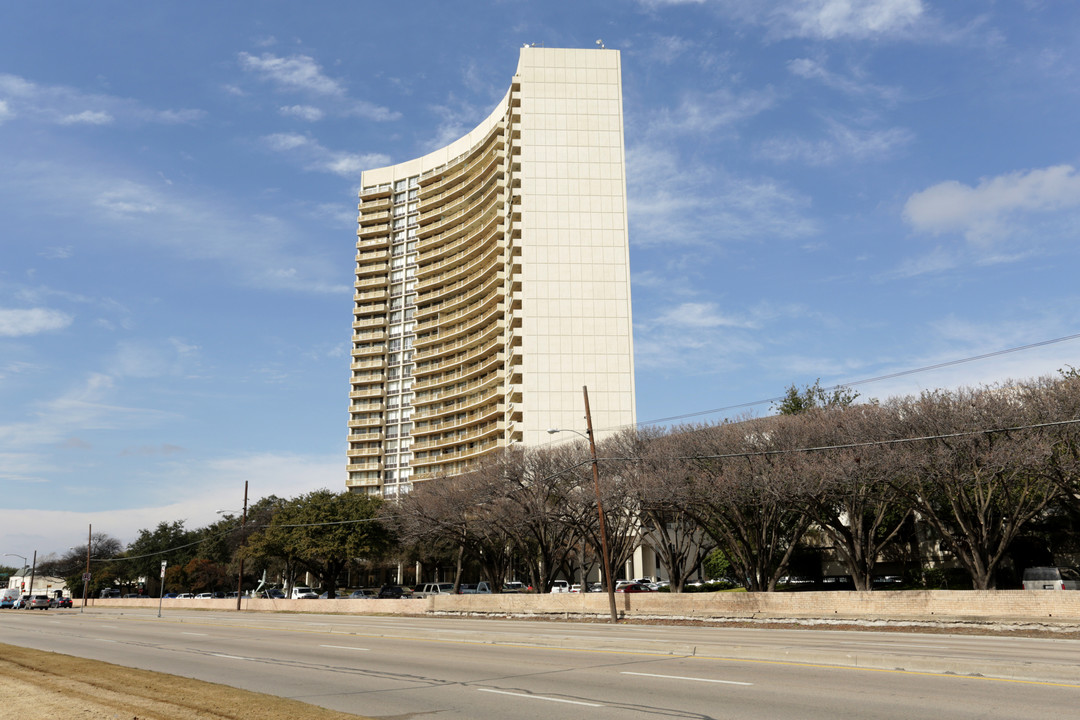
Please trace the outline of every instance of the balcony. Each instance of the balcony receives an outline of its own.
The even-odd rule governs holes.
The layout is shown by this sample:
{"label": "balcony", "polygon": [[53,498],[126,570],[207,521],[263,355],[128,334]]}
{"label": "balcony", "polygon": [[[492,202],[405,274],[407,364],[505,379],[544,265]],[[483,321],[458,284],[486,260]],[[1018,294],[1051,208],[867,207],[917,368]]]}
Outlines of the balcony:
{"label": "balcony", "polygon": [[346,470],[349,472],[376,471],[381,471],[383,467],[382,463],[377,461],[368,461],[370,462],[356,463],[347,465]]}
{"label": "balcony", "polygon": [[382,341],[386,339],[387,335],[386,330],[379,328],[381,329],[368,330],[361,332],[357,332],[353,334],[352,339],[353,343],[364,343]]}
{"label": "balcony", "polygon": [[[353,390],[349,394],[349,399],[382,398],[385,396],[384,390],[380,387],[369,388]],[[358,412],[369,411],[377,411],[381,410],[381,407],[375,410],[368,409],[358,410]]]}
{"label": "balcony", "polygon": [[389,278],[384,275],[365,278],[362,280],[358,279],[354,284],[354,287],[358,290],[362,291],[382,287],[386,287],[389,283]]}
{"label": "balcony", "polygon": [[365,203],[380,198],[392,196],[393,188],[391,184],[385,184],[362,189],[359,193],[359,197],[362,203]]}
{"label": "balcony", "polygon": [[354,302],[385,301],[388,297],[388,291],[385,286],[377,286],[379,287],[365,289],[363,292],[358,292],[354,293]]}
{"label": "balcony", "polygon": [[391,205],[390,193],[363,201],[358,204],[358,211],[364,213],[376,211],[385,208],[389,208]]}
{"label": "balcony", "polygon": [[364,226],[359,227],[357,233],[358,238],[365,239],[374,237],[380,235],[390,236],[391,228],[390,224],[378,224],[380,225]]}
{"label": "balcony", "polygon": [[350,369],[353,370],[383,369],[386,367],[386,362],[384,358],[377,358],[368,360],[356,361],[352,362]]}
{"label": "balcony", "polygon": [[354,347],[351,354],[355,358],[376,355],[384,355],[386,352],[386,344],[380,344],[358,347],[360,348]]}
{"label": "balcony", "polygon": [[420,392],[426,390],[432,390],[451,383],[457,383],[462,380],[479,379],[469,383],[463,392],[471,391],[487,382],[485,375],[491,374],[497,381],[500,376],[494,372],[506,362],[506,353],[499,349],[496,353],[480,362],[468,367],[462,367],[462,363],[457,364],[462,368],[454,372],[441,372],[438,367],[432,372],[439,373],[430,377],[422,377],[422,373],[414,373],[417,379],[412,388],[417,395],[414,405],[418,407],[430,401],[426,399],[421,400],[419,396]]}
{"label": "balcony", "polygon": [[384,275],[388,273],[390,268],[388,263],[382,262],[381,263],[359,264],[356,269],[355,273],[358,278],[362,277],[378,275]]}
{"label": "balcony", "polygon": [[[381,327],[386,325],[387,321],[385,314],[375,314],[375,315],[354,320],[352,328],[356,330],[370,328]],[[376,313],[385,312],[385,306],[379,306],[383,310],[372,310],[366,312]],[[360,311],[353,311],[358,314]]]}

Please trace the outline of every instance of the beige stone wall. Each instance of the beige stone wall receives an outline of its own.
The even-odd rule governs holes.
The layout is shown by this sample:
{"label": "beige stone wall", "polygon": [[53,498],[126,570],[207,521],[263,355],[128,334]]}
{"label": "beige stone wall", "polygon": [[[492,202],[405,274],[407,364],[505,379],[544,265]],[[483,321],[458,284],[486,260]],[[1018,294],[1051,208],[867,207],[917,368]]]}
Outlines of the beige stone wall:
{"label": "beige stone wall", "polygon": [[[783,618],[992,620],[1011,619],[1037,620],[1044,619],[1080,621],[1080,592],[996,591],[939,591],[924,591],[761,593],[734,592],[673,594],[616,594],[617,610],[627,616],[711,618]],[[576,594],[441,595],[415,600],[243,600],[243,611],[424,615],[431,613],[504,613],[518,615],[606,615],[609,611],[607,594],[592,593],[585,595]],[[200,609],[229,610],[235,608],[236,600],[166,600],[162,603],[162,609]],[[157,599],[90,600],[90,606],[158,608]]]}

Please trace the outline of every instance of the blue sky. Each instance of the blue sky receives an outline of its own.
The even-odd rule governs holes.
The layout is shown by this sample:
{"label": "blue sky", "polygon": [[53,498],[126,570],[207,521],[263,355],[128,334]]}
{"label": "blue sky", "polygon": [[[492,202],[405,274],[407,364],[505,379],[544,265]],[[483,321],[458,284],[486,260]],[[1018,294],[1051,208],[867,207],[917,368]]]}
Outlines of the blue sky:
{"label": "blue sky", "polygon": [[[1076,276],[1080,214],[1080,10],[1073,3],[899,0],[507,2],[7,3],[0,29],[0,552],[46,553],[80,543],[88,525],[126,541],[161,520],[185,519],[193,528],[240,507],[245,479],[253,497],[343,487],[356,192],[361,169],[412,159],[464,134],[486,116],[507,89],[522,43],[591,48],[598,38],[622,51],[639,421],[651,421],[775,397],[791,384],[851,382],[1080,333]],[[1079,340],[858,386],[864,398],[1047,374],[1080,362]]]}

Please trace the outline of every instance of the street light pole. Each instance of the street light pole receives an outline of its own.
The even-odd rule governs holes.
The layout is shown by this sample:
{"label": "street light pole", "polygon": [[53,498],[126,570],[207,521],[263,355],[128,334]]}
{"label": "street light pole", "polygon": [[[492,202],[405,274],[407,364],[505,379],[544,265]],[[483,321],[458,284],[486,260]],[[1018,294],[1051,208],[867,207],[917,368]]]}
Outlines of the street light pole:
{"label": "street light pole", "polygon": [[[617,624],[618,620],[610,554],[608,547],[606,525],[599,483],[598,461],[592,425],[587,386],[583,386],[584,401],[586,415],[587,435],[575,430],[568,430],[583,437],[589,441],[595,493],[599,520],[599,532],[601,541],[603,578],[608,596],[611,622]],[[546,431],[550,434],[561,432],[563,429],[553,428]],[[587,584],[583,584],[582,591],[587,592]]]}
{"label": "street light pole", "polygon": [[599,478],[598,463],[588,395],[587,386],[583,386],[583,390],[586,419],[592,462],[594,486],[598,508],[599,522],[604,568],[604,578],[609,601],[609,606],[612,623],[618,623],[618,618],[614,590],[610,553],[608,548],[606,526],[599,485]]}
{"label": "street light pole", "polygon": [[84,589],[82,601],[82,605],[80,609],[80,613],[83,613],[87,604],[88,586],[90,579],[90,563],[91,553],[92,531],[92,524],[88,524],[88,538],[87,547],[86,566],[84,574]]}
{"label": "street light pole", "polygon": [[32,568],[30,586],[29,590],[31,595],[33,595],[33,591],[36,572],[36,549],[33,554],[33,564]]}
{"label": "street light pole", "polygon": [[246,525],[246,515],[248,500],[248,481],[245,481],[244,501],[241,530],[241,544],[240,549],[238,587],[236,608],[237,612],[241,610],[242,589],[243,578],[244,558],[242,552],[242,545],[244,541],[244,532]]}

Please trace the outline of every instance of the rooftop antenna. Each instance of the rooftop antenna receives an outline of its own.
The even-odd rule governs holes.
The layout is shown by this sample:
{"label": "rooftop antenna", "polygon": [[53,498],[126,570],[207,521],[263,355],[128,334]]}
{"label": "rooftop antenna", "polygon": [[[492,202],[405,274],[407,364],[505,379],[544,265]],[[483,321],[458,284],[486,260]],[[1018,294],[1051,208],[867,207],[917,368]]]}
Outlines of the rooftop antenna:
{"label": "rooftop antenna", "polygon": [[602,39],[597,39],[595,43],[600,49],[605,49],[605,45]]}

